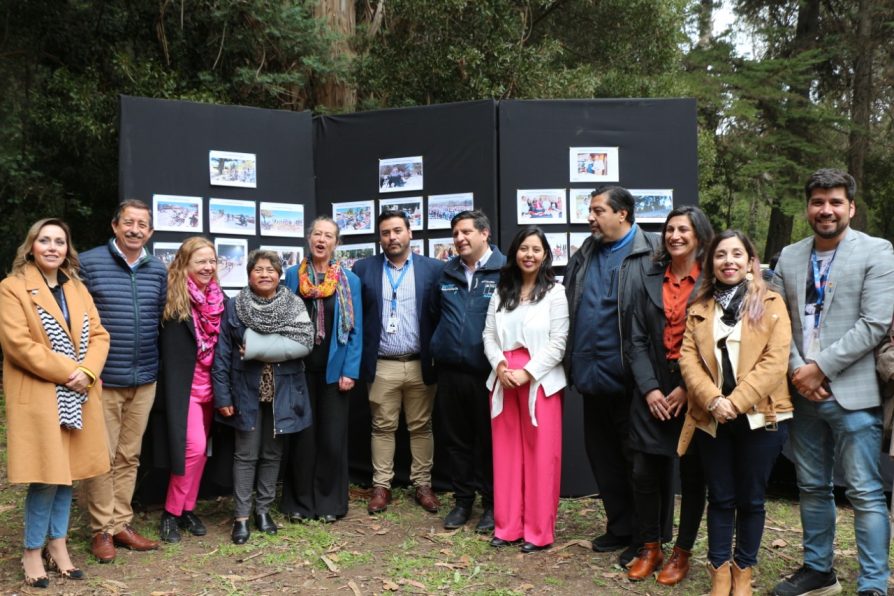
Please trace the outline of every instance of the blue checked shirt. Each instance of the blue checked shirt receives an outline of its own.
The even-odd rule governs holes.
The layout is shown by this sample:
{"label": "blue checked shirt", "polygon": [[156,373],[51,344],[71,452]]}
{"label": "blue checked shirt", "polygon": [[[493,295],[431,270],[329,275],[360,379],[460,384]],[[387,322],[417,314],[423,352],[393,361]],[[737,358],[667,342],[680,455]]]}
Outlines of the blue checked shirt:
{"label": "blue checked shirt", "polygon": [[412,254],[401,268],[396,268],[386,256],[384,267],[390,269],[392,279],[396,282],[405,268],[410,267],[397,289],[397,303],[395,314],[398,320],[396,333],[387,333],[388,322],[392,314],[392,301],[393,289],[386,272],[383,268],[382,281],[382,307],[381,338],[378,352],[378,356],[394,356],[419,353],[421,348],[416,304],[415,287],[415,278],[411,262]]}

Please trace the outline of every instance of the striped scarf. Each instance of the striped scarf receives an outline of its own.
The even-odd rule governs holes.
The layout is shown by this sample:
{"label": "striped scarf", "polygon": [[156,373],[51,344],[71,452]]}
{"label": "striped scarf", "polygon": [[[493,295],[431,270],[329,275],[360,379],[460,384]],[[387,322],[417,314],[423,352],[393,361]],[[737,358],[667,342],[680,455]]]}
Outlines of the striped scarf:
{"label": "striped scarf", "polygon": [[[86,355],[90,332],[89,318],[88,314],[84,313],[82,329],[77,354],[69,336],[54,317],[38,305],[37,310],[42,324],[54,352],[59,353],[78,363],[83,362]],[[63,385],[55,385],[60,426],[68,429],[79,430],[83,429],[82,406],[87,400],[87,395],[78,393]]]}

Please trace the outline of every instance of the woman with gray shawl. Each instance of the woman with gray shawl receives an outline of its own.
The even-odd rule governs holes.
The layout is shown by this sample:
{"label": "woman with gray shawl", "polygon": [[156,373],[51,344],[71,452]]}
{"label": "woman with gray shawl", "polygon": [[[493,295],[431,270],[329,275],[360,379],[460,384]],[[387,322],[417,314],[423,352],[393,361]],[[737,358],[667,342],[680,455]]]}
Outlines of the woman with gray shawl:
{"label": "woman with gray shawl", "polygon": [[308,354],[313,344],[313,328],[302,300],[278,282],[282,273],[281,261],[275,252],[255,250],[249,254],[247,265],[249,283],[226,307],[212,371],[217,419],[235,428],[235,449],[233,470],[235,517],[231,538],[235,544],[244,544],[250,536],[248,520],[252,507],[252,491],[256,487],[255,524],[259,531],[274,535],[278,528],[268,512],[273,501],[283,448],[283,435],[299,432],[312,423],[302,358]]}

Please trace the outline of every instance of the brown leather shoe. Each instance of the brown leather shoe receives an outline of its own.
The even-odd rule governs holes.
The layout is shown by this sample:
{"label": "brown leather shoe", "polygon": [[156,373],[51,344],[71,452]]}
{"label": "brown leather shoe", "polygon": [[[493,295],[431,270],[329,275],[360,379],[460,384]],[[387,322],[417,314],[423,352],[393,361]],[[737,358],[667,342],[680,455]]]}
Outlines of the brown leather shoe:
{"label": "brown leather shoe", "polygon": [[372,495],[368,504],[368,513],[373,514],[385,511],[392,500],[391,491],[384,487],[377,487],[379,486],[373,488]]}
{"label": "brown leather shoe", "polygon": [[116,551],[111,534],[107,532],[101,532],[94,535],[91,541],[91,551],[94,557],[101,563],[111,563],[116,557]]}
{"label": "brown leather shoe", "polygon": [[113,536],[114,544],[134,551],[148,551],[157,549],[160,546],[158,542],[146,538],[137,533],[130,525],[126,525],[122,531]]}
{"label": "brown leather shoe", "polygon": [[416,488],[415,495],[415,499],[420,506],[427,511],[433,513],[437,513],[440,507],[440,502],[430,486],[420,486]]}
{"label": "brown leather shoe", "polygon": [[674,545],[672,554],[667,562],[659,573],[656,581],[660,584],[668,586],[676,585],[686,578],[690,569],[690,562],[691,552]]}
{"label": "brown leather shoe", "polygon": [[628,579],[632,581],[641,581],[651,576],[661,565],[663,561],[663,551],[662,553],[660,542],[646,542],[640,549],[637,557],[632,561],[628,571]]}

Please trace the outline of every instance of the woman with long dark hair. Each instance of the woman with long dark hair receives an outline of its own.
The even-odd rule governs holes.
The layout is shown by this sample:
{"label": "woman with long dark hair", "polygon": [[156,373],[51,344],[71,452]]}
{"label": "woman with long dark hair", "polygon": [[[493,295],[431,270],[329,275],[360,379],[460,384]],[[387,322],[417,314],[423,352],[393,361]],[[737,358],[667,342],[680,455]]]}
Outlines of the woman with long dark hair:
{"label": "woman with long dark hair", "polygon": [[494,475],[494,504],[495,530],[491,545],[496,547],[505,546],[523,540],[522,552],[529,553],[549,548],[553,543],[560,485],[562,437],[562,396],[566,381],[562,363],[569,324],[567,299],[563,287],[556,282],[552,266],[552,254],[544,233],[538,227],[529,227],[519,232],[512,241],[496,292],[490,302],[483,335],[485,353],[493,369],[486,386],[492,390],[491,405]]}
{"label": "woman with long dark hair", "polygon": [[752,569],[756,562],[765,522],[765,492],[772,468],[788,435],[788,422],[793,410],[788,388],[787,373],[791,339],[791,327],[787,309],[781,296],[767,288],[760,275],[759,263],[753,243],[741,232],[731,229],[716,236],[709,246],[702,271],[703,280],[695,301],[690,305],[679,365],[687,389],[688,409],[677,452],[684,453],[694,435],[702,459],[708,490],[708,569],[712,577],[712,596],[750,596]]}

